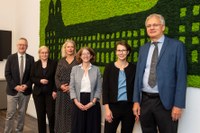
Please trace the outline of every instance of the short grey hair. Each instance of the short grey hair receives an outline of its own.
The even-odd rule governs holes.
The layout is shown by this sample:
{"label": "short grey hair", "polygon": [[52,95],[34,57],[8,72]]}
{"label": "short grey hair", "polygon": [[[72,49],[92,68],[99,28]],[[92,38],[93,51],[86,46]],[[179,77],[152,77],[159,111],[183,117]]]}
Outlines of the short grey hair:
{"label": "short grey hair", "polygon": [[153,13],[154,14],[150,14],[146,19],[145,24],[146,26],[147,21],[151,18],[155,17],[160,19],[161,24],[165,26],[165,20],[163,16],[161,14]]}

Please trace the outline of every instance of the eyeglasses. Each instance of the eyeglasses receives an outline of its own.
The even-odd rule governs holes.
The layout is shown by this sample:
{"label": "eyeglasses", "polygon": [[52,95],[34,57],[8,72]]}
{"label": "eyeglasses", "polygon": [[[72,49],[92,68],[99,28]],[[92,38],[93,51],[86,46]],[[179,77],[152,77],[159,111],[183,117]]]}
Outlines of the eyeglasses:
{"label": "eyeglasses", "polygon": [[124,49],[123,49],[121,50],[115,50],[119,53],[124,53],[128,51]]}
{"label": "eyeglasses", "polygon": [[147,27],[145,28],[152,28],[150,27],[156,28],[160,26],[161,25],[163,24],[149,24],[145,26]]}
{"label": "eyeglasses", "polygon": [[88,53],[83,53],[80,55],[85,56],[90,56],[92,54]]}
{"label": "eyeglasses", "polygon": [[18,44],[18,46],[27,46],[27,44]]}
{"label": "eyeglasses", "polygon": [[49,52],[40,52],[40,54],[49,54]]}

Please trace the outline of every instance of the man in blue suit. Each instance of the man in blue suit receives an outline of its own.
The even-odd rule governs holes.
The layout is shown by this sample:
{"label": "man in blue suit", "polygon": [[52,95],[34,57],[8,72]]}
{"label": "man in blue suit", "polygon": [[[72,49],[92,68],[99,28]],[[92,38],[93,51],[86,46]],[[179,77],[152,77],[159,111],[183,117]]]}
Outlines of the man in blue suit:
{"label": "man in blue suit", "polygon": [[[185,50],[184,44],[177,40],[169,38],[164,35],[165,25],[165,21],[162,15],[158,14],[152,14],[147,17],[145,24],[148,36],[150,37],[150,42],[147,43],[140,48],[139,55],[136,72],[134,91],[134,105],[133,109],[136,119],[140,119],[142,129],[143,133],[157,133],[159,130],[159,133],[176,133],[178,126],[178,120],[181,116],[183,107],[185,109],[185,102],[187,82],[187,70]],[[157,60],[152,59],[152,56],[154,56],[154,50],[157,46]],[[155,60],[154,64],[152,64],[152,60]],[[153,72],[153,67],[155,68]],[[154,76],[151,75],[154,74]]]}
{"label": "man in blue suit", "polygon": [[25,115],[31,92],[32,94],[32,84],[30,78],[31,67],[32,67],[34,63],[34,58],[30,55],[25,53],[28,47],[28,43],[27,39],[23,38],[20,38],[17,43],[17,53],[8,56],[8,57],[5,68],[5,76],[7,83],[7,87],[6,91],[7,93],[7,108],[6,121],[5,126],[4,133],[10,133],[14,132],[13,129],[14,122],[16,110],[17,111],[18,118],[17,116],[17,122],[15,130],[16,133],[22,133],[23,131]]}

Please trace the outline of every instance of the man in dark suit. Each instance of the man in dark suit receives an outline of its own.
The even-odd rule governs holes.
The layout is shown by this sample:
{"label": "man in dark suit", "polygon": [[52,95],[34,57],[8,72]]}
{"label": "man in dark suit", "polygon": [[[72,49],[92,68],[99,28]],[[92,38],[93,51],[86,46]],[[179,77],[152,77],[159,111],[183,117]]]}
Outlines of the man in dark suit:
{"label": "man in dark suit", "polygon": [[9,133],[13,132],[14,118],[17,109],[18,112],[17,123],[15,130],[16,133],[22,133],[23,131],[25,115],[32,90],[32,84],[30,80],[30,76],[31,68],[34,63],[34,58],[26,53],[26,52],[28,45],[27,39],[23,38],[20,38],[17,44],[17,46],[18,52],[9,56],[8,57],[5,68],[5,76],[7,83],[7,108],[6,121],[5,126],[4,133]]}
{"label": "man in dark suit", "polygon": [[140,120],[143,133],[157,133],[159,129],[159,133],[176,133],[178,125],[178,120],[181,116],[183,107],[185,109],[185,102],[187,82],[187,70],[185,50],[184,44],[177,40],[169,38],[164,35],[165,25],[165,21],[163,17],[159,14],[152,14],[148,16],[145,23],[148,36],[150,37],[151,42],[147,43],[140,48],[135,80],[134,95],[134,105],[133,110],[136,118]]}

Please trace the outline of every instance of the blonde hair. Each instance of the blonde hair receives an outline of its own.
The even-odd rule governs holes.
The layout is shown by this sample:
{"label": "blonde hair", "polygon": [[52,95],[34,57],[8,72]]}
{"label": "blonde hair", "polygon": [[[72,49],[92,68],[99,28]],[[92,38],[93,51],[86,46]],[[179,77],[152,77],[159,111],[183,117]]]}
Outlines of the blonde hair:
{"label": "blonde hair", "polygon": [[61,53],[62,57],[66,57],[66,47],[68,43],[72,43],[74,47],[74,56],[76,53],[76,43],[71,39],[67,39],[63,45],[62,46]]}
{"label": "blonde hair", "polygon": [[38,49],[39,59],[42,58],[40,56],[40,52],[44,49],[46,49],[48,52],[49,55],[50,51],[48,47],[46,46],[42,46]]}
{"label": "blonde hair", "polygon": [[49,48],[46,46],[42,46],[38,49],[38,53],[42,52],[41,51],[41,50],[46,49],[47,49],[48,53],[50,52]]}

